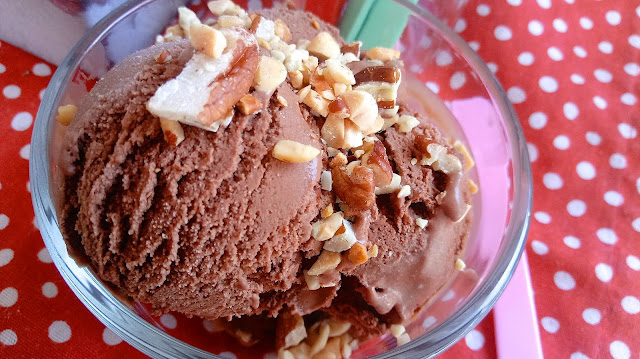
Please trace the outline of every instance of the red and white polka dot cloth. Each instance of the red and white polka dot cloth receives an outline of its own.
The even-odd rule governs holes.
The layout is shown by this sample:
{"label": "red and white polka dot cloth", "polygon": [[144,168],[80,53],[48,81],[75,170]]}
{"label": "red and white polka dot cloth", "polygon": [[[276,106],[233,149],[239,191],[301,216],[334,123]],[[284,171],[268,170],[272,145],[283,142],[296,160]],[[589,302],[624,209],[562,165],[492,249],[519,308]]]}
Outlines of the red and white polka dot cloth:
{"label": "red and white polka dot cloth", "polygon": [[[513,102],[527,137],[534,177],[534,214],[527,246],[545,357],[551,358],[640,358],[640,349],[640,209],[640,103],[640,2],[632,0],[612,2],[589,0],[470,0],[455,28],[492,68]],[[54,67],[0,39],[0,132],[4,134],[0,147],[0,357],[101,358],[144,357],[96,320],[72,294],[52,264],[35,225],[29,191],[28,168],[29,142],[35,113]],[[496,356],[492,314],[441,357],[448,358],[492,358]],[[158,320],[171,333],[195,320],[167,314]],[[247,358],[250,352],[230,346],[223,354],[228,358]],[[464,91],[464,79],[450,78],[446,91]],[[340,3],[322,8],[324,19],[336,19]],[[193,340],[205,347],[210,335]],[[203,323],[206,330],[214,330],[209,322]]]}

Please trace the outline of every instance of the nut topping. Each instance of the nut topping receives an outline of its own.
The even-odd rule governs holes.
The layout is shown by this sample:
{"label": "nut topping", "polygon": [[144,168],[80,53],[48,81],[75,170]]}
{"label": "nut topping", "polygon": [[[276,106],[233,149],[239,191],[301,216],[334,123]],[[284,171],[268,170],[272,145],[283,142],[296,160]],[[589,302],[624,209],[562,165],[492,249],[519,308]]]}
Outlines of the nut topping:
{"label": "nut topping", "polygon": [[246,95],[242,97],[236,105],[242,114],[247,115],[255,114],[261,111],[262,107],[261,102],[257,98],[250,94],[246,94]]}
{"label": "nut topping", "polygon": [[276,348],[288,348],[300,344],[307,336],[307,334],[303,319],[300,315],[291,313],[287,311],[284,311],[278,315],[276,327]]}
{"label": "nut topping", "polygon": [[398,125],[398,130],[403,133],[407,133],[412,131],[415,127],[419,125],[420,123],[414,116],[404,115],[399,117],[399,119],[397,123]]}
{"label": "nut topping", "polygon": [[327,217],[316,222],[312,226],[312,237],[319,241],[325,241],[334,236],[337,231],[342,227],[343,223],[343,214],[340,212],[336,212]]}
{"label": "nut topping", "polygon": [[373,171],[374,183],[376,187],[384,187],[390,184],[393,177],[392,168],[390,164],[386,153],[386,149],[381,141],[374,141],[371,151],[364,154],[362,158],[362,164],[368,167]]}
{"label": "nut topping", "polygon": [[211,131],[217,131],[218,127],[217,122],[225,119],[234,105],[245,95],[249,92],[258,63],[258,50],[254,38],[245,30],[241,28],[234,28],[220,30],[229,43],[234,45],[226,48],[221,56],[214,58],[201,53],[196,53],[176,78],[168,81],[158,88],[147,104],[148,112],[160,117],[199,127]]}
{"label": "nut topping", "polygon": [[254,84],[256,90],[271,94],[286,78],[287,73],[283,64],[272,57],[264,56],[260,56],[260,57],[256,73],[255,71]]}
{"label": "nut topping", "polygon": [[307,46],[307,50],[311,54],[319,58],[325,59],[336,58],[340,55],[340,46],[333,36],[327,32],[321,32],[315,36]]}
{"label": "nut topping", "polygon": [[179,122],[162,118],[160,118],[160,122],[161,128],[163,132],[165,141],[169,143],[170,145],[175,146],[179,145],[185,138],[183,129]]}
{"label": "nut topping", "polygon": [[227,15],[244,15],[247,13],[240,6],[236,5],[233,1],[229,0],[217,0],[213,1],[210,1],[206,4],[211,13],[218,16]]}
{"label": "nut topping", "polygon": [[356,84],[368,82],[400,83],[401,78],[401,72],[399,68],[392,66],[382,65],[384,66],[371,66],[366,68],[355,74],[355,78]]}
{"label": "nut topping", "polygon": [[309,270],[308,273],[310,275],[320,275],[328,271],[336,268],[340,262],[341,258],[340,254],[332,251],[323,250],[319,257]]}
{"label": "nut topping", "polygon": [[189,38],[191,43],[195,49],[204,53],[209,56],[216,58],[220,57],[222,53],[227,46],[227,40],[221,32],[209,26],[202,24],[195,23],[190,26]]}
{"label": "nut topping", "polygon": [[281,41],[287,42],[291,41],[292,35],[288,27],[285,22],[280,19],[276,19],[275,22],[275,29],[274,29],[276,36],[280,37]]}
{"label": "nut topping", "polygon": [[279,140],[274,147],[272,153],[273,157],[282,161],[292,163],[300,163],[307,162],[317,157],[320,152],[320,150],[314,147],[302,144],[298,142],[289,140]]}
{"label": "nut topping", "polygon": [[379,47],[375,47],[366,51],[366,55],[369,59],[383,61],[381,62],[386,62],[399,59],[400,55],[400,51],[393,49]]}
{"label": "nut topping", "polygon": [[324,242],[323,248],[330,251],[339,253],[345,251],[349,249],[356,243],[357,239],[353,230],[350,222],[343,220],[342,226],[336,233],[332,238]]}
{"label": "nut topping", "polygon": [[55,116],[56,121],[63,125],[64,126],[68,126],[71,122],[75,116],[78,110],[76,106],[74,105],[68,104],[70,105],[65,105],[58,107],[58,113],[56,117]]}
{"label": "nut topping", "polygon": [[354,169],[350,176],[345,169],[338,167],[332,169],[333,185],[335,194],[343,201],[347,203],[351,212],[356,213],[367,210],[372,207],[375,202],[375,188],[372,169],[363,166],[359,166]]}
{"label": "nut topping", "polygon": [[190,27],[194,24],[201,24],[200,20],[195,13],[191,10],[185,7],[178,7],[179,20],[178,18],[179,25],[182,30],[184,34],[189,35],[190,31]]}
{"label": "nut topping", "polygon": [[397,174],[393,173],[391,182],[388,186],[382,187],[377,187],[375,190],[375,195],[380,195],[393,193],[401,188],[401,177]]}
{"label": "nut topping", "polygon": [[359,243],[355,243],[347,253],[347,257],[352,264],[356,265],[360,265],[364,263],[368,260],[368,255],[365,246]]}
{"label": "nut topping", "polygon": [[357,41],[347,44],[343,45],[340,49],[340,51],[344,54],[349,53],[353,54],[357,58],[361,57],[360,56],[360,50],[363,42]]}

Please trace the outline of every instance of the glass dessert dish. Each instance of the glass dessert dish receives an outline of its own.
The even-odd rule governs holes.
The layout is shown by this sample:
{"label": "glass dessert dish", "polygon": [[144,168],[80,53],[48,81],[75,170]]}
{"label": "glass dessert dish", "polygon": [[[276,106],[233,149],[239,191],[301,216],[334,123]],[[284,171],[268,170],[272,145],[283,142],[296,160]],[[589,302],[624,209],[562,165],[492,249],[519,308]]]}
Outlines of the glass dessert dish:
{"label": "glass dessert dish", "polygon": [[[473,223],[463,254],[465,266],[431,299],[406,328],[411,341],[400,346],[390,334],[362,343],[351,358],[380,357],[426,358],[436,356],[461,338],[487,314],[509,282],[524,247],[531,206],[531,179],[527,148],[516,116],[504,92],[487,67],[466,43],[431,13],[407,1],[391,0],[386,4],[408,16],[408,24],[396,46],[405,65],[411,102],[438,121],[436,125],[446,134],[465,143],[476,163],[469,175],[481,189],[472,198]],[[183,1],[128,1],[92,28],[74,48],[57,70],[45,94],[37,116],[32,140],[30,170],[33,202],[40,230],[54,263],[76,295],[98,319],[133,346],[149,356],[161,358],[185,357],[192,358],[217,358],[234,347],[223,333],[210,334],[211,322],[185,318],[181,325],[190,327],[181,333],[164,329],[142,304],[129,302],[114,294],[88,267],[71,257],[58,226],[53,196],[60,184],[55,181],[56,171],[60,171],[56,156],[60,151],[66,129],[55,120],[58,106],[70,104],[78,105],[96,82],[111,68],[131,53],[151,45],[165,27],[175,21],[178,6],[184,5]],[[272,351],[266,345],[242,351],[262,357]],[[436,57],[446,53],[452,62],[446,67],[437,66]],[[455,118],[451,116],[425,84],[445,100]],[[381,25],[379,32],[388,31]]]}

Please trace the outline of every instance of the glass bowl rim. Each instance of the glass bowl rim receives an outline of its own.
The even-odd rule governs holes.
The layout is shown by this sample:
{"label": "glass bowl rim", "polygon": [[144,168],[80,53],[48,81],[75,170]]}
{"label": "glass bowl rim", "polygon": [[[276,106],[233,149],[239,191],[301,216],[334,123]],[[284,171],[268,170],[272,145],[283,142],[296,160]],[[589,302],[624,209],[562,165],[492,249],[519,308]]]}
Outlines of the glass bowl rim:
{"label": "glass bowl rim", "polygon": [[[506,287],[515,270],[525,245],[531,211],[532,195],[531,170],[527,148],[522,129],[514,110],[505,92],[489,68],[461,37],[428,11],[406,0],[391,0],[418,16],[452,47],[469,65],[478,76],[489,95],[493,106],[504,120],[512,151],[513,205],[503,242],[490,268],[489,275],[466,301],[464,305],[430,332],[390,351],[377,355],[376,358],[389,358],[398,355],[408,358],[425,358],[424,354],[414,356],[421,346],[428,345],[430,349],[429,358],[439,354],[458,341],[479,323],[489,312]],[[90,29],[73,48],[56,70],[46,90],[37,113],[32,136],[29,170],[32,183],[32,200],[37,221],[44,241],[58,270],[74,293],[96,318],[138,350],[153,357],[168,357],[173,354],[187,354],[193,357],[206,358],[223,358],[183,342],[150,324],[116,299],[115,312],[105,313],[107,307],[97,308],[94,293],[85,293],[80,280],[67,265],[55,246],[55,241],[64,241],[59,230],[49,186],[51,172],[48,150],[48,132],[55,110],[54,106],[59,103],[68,83],[87,51],[104,38],[107,33],[122,20],[155,0],[129,0],[105,17]],[[103,285],[102,288],[93,288],[105,296],[114,296]]]}

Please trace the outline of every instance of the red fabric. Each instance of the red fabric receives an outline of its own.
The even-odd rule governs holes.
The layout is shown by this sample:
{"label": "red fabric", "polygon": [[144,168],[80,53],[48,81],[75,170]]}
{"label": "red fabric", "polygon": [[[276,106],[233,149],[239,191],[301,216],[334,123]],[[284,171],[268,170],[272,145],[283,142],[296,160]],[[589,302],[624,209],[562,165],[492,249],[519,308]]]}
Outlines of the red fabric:
{"label": "red fabric", "polygon": [[[480,56],[497,69],[495,73],[512,99],[529,143],[534,179],[534,214],[527,246],[545,357],[553,358],[636,358],[640,352],[640,340],[636,329],[640,320],[640,258],[640,142],[638,138],[640,82],[640,4],[628,1],[606,3],[562,0],[470,0],[455,27],[462,37],[476,45]],[[45,88],[55,67],[0,40],[0,132],[4,134],[0,147],[0,357],[100,358],[144,357],[97,321],[70,291],[50,261],[34,222],[28,183],[28,145],[41,91]],[[171,333],[216,352],[233,352],[239,358],[249,357],[250,350],[240,350],[228,341],[213,349],[210,343],[219,341],[200,329],[201,320],[168,315],[158,319]],[[446,358],[491,358],[497,356],[491,313],[474,331],[442,355]],[[443,96],[466,90],[464,85],[452,90],[449,78],[434,77]],[[339,7],[331,7],[321,16],[329,20],[339,15]]]}

